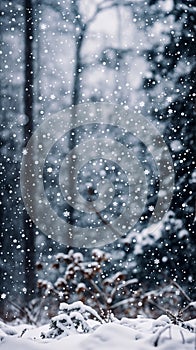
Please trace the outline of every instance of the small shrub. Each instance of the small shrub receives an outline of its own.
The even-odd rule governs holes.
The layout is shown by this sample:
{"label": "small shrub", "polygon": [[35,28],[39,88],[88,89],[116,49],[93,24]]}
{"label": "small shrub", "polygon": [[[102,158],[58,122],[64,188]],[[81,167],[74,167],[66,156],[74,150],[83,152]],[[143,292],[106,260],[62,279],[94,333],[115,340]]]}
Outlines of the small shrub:
{"label": "small shrub", "polygon": [[60,303],[60,313],[56,316],[51,319],[50,330],[46,333],[42,333],[41,336],[43,338],[54,338],[58,337],[59,338],[67,336],[74,333],[87,333],[92,331],[93,329],[88,322],[90,318],[95,320],[100,323],[104,323],[102,319],[95,310],[94,311],[91,307],[84,305],[81,301],[70,304],[64,303]]}

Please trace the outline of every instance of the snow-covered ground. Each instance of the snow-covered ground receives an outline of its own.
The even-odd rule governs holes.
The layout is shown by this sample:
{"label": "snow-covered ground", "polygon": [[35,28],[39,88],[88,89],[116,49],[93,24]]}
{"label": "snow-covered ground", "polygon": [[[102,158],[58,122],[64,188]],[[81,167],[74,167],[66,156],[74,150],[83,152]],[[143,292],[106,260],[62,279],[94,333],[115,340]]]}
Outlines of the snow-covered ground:
{"label": "snow-covered ground", "polygon": [[192,350],[196,349],[196,319],[185,323],[191,326],[189,330],[177,325],[172,324],[167,316],[162,316],[155,320],[142,317],[135,319],[123,318],[110,323],[105,323],[99,326],[95,326],[95,330],[87,334],[80,334],[76,333],[64,337],[52,339],[42,339],[40,336],[42,332],[47,332],[49,328],[49,324],[37,328],[29,325],[25,325],[9,326],[0,321],[0,350],[53,350],[57,348],[61,350],[126,350],[130,349],[135,350],[150,350],[156,348],[163,350],[184,350],[188,349]]}

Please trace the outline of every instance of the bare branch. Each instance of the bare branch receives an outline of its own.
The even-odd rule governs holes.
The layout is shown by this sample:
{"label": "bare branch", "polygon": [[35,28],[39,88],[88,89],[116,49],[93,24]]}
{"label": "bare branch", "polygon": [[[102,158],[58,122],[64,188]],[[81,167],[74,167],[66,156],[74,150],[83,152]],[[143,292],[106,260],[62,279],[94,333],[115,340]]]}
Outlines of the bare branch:
{"label": "bare branch", "polygon": [[30,324],[32,324],[36,325],[36,321],[33,320],[29,311],[26,307],[24,308],[23,308],[15,303],[11,300],[9,298],[9,303],[12,305],[25,316],[26,316],[27,320]]}
{"label": "bare branch", "polygon": [[181,327],[185,329],[186,329],[192,333],[196,332],[195,331],[195,328],[190,325],[186,323],[181,319],[177,316],[176,316],[170,312],[170,311],[163,308],[159,305],[150,300],[148,301],[151,305],[155,306],[166,314],[170,319],[172,323]]}
{"label": "bare branch", "polygon": [[90,282],[93,287],[94,287],[95,291],[97,291],[103,299],[104,303],[107,302],[106,295],[105,294],[94,281],[95,280],[91,279]]}
{"label": "bare branch", "polygon": [[156,338],[154,342],[154,346],[157,347],[158,345],[158,344],[160,337],[166,330],[171,328],[171,325],[166,325],[166,326],[161,329],[161,330],[156,333]]}
{"label": "bare branch", "polygon": [[122,234],[111,224],[103,218],[99,211],[96,211],[98,210],[94,207],[96,206],[91,205],[93,206],[91,206],[93,210],[101,221],[102,221],[103,224],[108,226],[115,235],[117,239],[118,238],[122,237]]}
{"label": "bare branch", "polygon": [[134,298],[133,297],[123,300],[120,301],[110,306],[111,309],[114,309],[120,306],[132,303],[134,302]]}
{"label": "bare branch", "polygon": [[187,300],[190,304],[192,301],[190,298],[183,289],[179,286],[177,282],[173,281],[172,282],[172,283],[181,293]]}
{"label": "bare branch", "polygon": [[183,333],[181,329],[179,331],[182,337],[182,343],[185,344],[185,338]]}
{"label": "bare branch", "polygon": [[96,17],[99,13],[108,9],[110,9],[114,7],[125,6],[129,6],[133,3],[130,1],[126,1],[123,3],[122,4],[117,1],[112,1],[110,0],[106,1],[104,0],[98,5],[96,10],[92,16],[86,23],[87,27],[88,26],[94,21]]}

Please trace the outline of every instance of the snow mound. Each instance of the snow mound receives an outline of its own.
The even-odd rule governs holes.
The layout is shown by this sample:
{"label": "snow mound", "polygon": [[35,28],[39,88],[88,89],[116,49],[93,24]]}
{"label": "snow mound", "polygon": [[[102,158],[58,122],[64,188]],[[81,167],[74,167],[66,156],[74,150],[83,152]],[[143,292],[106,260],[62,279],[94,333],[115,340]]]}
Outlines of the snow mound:
{"label": "snow mound", "polygon": [[26,325],[23,327],[27,330],[25,332],[21,332],[22,326],[9,327],[1,322],[0,335],[0,350],[8,350],[12,349],[17,350],[52,350],[56,347],[60,350],[119,350],[127,350],[131,349],[138,350],[152,350],[156,348],[163,350],[193,350],[196,345],[195,330],[196,324],[196,320],[192,320],[188,322],[193,330],[185,329],[180,326],[172,324],[170,320],[167,316],[162,316],[155,320],[142,317],[134,319],[123,318],[110,323],[105,323],[97,327],[93,332],[86,334],[81,334],[77,333],[69,336],[58,339],[41,339],[40,334],[48,329],[48,325],[37,328],[26,329]]}

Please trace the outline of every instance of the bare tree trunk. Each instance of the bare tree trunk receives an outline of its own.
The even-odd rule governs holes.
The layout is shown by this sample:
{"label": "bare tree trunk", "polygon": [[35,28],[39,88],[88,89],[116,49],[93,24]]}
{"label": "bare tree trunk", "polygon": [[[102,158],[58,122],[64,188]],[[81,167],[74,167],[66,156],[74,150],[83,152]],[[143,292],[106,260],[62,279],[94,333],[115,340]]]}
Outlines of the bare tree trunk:
{"label": "bare tree trunk", "polygon": [[[74,77],[72,93],[72,100],[71,102],[73,107],[72,114],[72,124],[76,124],[74,123],[76,117],[75,112],[76,114],[76,106],[78,105],[80,97],[80,76],[82,71],[82,67],[81,50],[83,43],[85,28],[83,32],[82,29],[80,33],[76,38],[75,64]],[[73,185],[74,180],[76,175],[74,170],[75,168],[75,164],[73,159],[71,157],[69,167],[69,189],[70,189],[69,193],[72,198],[75,198],[76,194],[73,191],[74,186]],[[76,144],[76,137],[74,133],[70,133],[69,140],[69,148],[70,150],[74,148]],[[71,205],[70,209],[69,220],[70,225],[72,225],[73,229],[72,230],[72,234],[74,234],[74,226],[73,228],[74,221],[74,209]],[[71,244],[73,239],[74,238],[69,235],[69,240],[71,246]]]}
{"label": "bare tree trunk", "polygon": [[74,78],[72,94],[72,105],[75,106],[79,103],[80,93],[80,76],[83,68],[82,64],[81,51],[84,38],[85,29],[84,28],[76,38],[76,43],[75,60],[76,64],[75,65]]}
{"label": "bare tree trunk", "polygon": [[[33,86],[34,82],[33,65],[33,13],[32,0],[25,0],[24,3],[25,32],[25,43],[24,48],[25,52],[24,91],[24,112],[27,118],[27,122],[24,127],[24,145],[25,147],[33,131]],[[25,245],[25,256],[24,260],[25,270],[26,296],[26,302],[29,302],[33,295],[35,291],[36,284],[35,269],[35,234],[33,224],[30,219],[26,211],[24,210],[23,223],[25,238],[24,247]],[[29,166],[33,166],[32,158],[29,162]]]}

